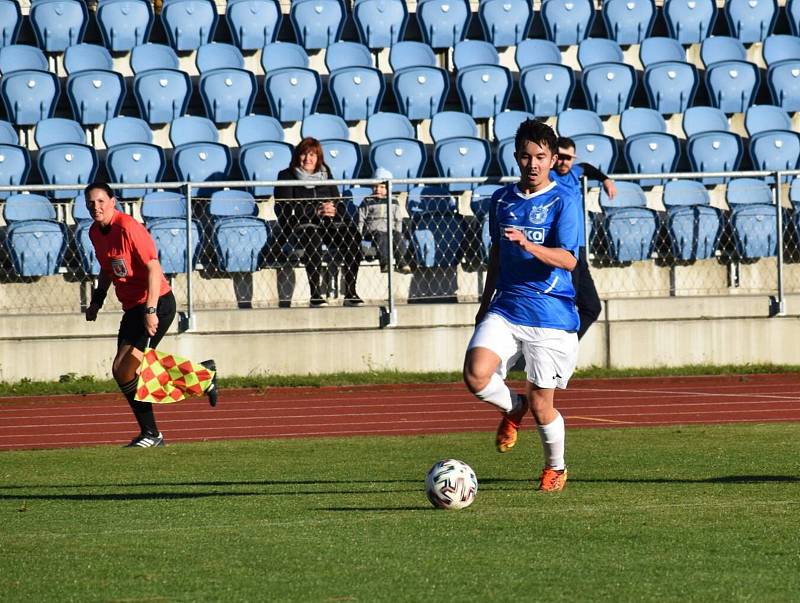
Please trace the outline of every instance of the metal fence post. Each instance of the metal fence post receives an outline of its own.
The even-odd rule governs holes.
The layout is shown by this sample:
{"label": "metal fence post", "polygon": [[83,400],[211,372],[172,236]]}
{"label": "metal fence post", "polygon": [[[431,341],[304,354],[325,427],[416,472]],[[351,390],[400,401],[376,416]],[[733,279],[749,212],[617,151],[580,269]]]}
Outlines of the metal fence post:
{"label": "metal fence post", "polygon": [[193,297],[192,264],[192,190],[191,184],[185,184],[186,212],[186,268],[187,308],[185,326],[187,331],[195,328],[195,319],[193,311]]}
{"label": "metal fence post", "polygon": [[394,253],[394,239],[393,228],[394,224],[393,215],[393,189],[391,180],[387,180],[387,204],[388,256],[387,260],[388,268],[387,272],[388,300],[388,314],[385,326],[389,327],[393,327],[397,326],[397,314],[396,303],[393,288],[393,275],[395,262]]}
{"label": "metal fence post", "polygon": [[776,183],[775,192],[776,198],[775,202],[776,214],[777,244],[777,292],[776,297],[771,300],[770,309],[770,316],[785,316],[785,304],[783,275],[784,263],[784,244],[783,221],[783,210],[781,201],[782,197],[782,171],[775,172]]}

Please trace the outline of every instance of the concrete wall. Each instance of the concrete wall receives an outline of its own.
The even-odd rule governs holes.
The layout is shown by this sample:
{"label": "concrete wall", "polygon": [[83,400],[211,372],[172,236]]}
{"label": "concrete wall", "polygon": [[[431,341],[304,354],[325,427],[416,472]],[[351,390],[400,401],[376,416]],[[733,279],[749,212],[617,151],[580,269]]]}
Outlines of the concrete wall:
{"label": "concrete wall", "polygon": [[[213,357],[224,375],[360,372],[373,369],[395,369],[403,371],[459,371],[471,332],[477,303],[404,305],[398,307],[396,328],[381,328],[381,309],[375,306],[352,308],[224,310],[198,312],[193,330],[179,334],[176,323],[160,348],[198,360]],[[767,296],[625,299],[606,301],[603,315],[581,343],[579,367],[600,366],[623,368],[701,364],[798,363],[796,342],[800,340],[800,320],[797,316],[769,318]],[[108,378],[120,314],[111,310],[101,314],[96,323],[87,323],[80,314],[0,316],[0,381],[53,380],[69,373]],[[787,310],[800,309],[800,295],[787,298]]]}

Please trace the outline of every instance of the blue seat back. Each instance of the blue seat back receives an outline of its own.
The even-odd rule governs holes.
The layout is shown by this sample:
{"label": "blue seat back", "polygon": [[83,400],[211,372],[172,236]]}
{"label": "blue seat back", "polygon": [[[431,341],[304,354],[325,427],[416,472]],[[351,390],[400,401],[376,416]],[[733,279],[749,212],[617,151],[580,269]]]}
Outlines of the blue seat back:
{"label": "blue seat back", "polygon": [[557,125],[557,131],[560,136],[571,137],[580,134],[603,134],[603,124],[599,115],[594,111],[582,109],[572,109],[561,112],[558,116]]}
{"label": "blue seat back", "polygon": [[244,58],[239,48],[230,44],[213,42],[204,45],[197,49],[195,60],[198,71],[202,74],[212,70],[224,68],[244,69]]}
{"label": "blue seat back", "polygon": [[214,263],[220,271],[231,273],[251,273],[259,270],[263,262],[263,253],[269,239],[269,230],[265,221],[255,217],[227,217],[215,222],[212,231],[212,239],[215,251]]}
{"label": "blue seat back", "polygon": [[[83,187],[94,180],[98,165],[97,157],[93,148],[83,144],[71,143],[54,144],[39,150],[38,168],[45,184],[77,184]],[[75,198],[81,191],[75,189],[54,191],[51,196],[58,199]]]}
{"label": "blue seat back", "polygon": [[153,138],[153,134],[147,122],[139,118],[124,116],[119,116],[106,122],[103,128],[103,139],[107,148],[118,145],[128,143],[152,143]]}
{"label": "blue seat back", "polygon": [[781,106],[785,111],[794,112],[800,111],[800,76],[800,59],[787,60],[772,65],[769,69],[767,74],[768,86],[773,102],[777,105]]}
{"label": "blue seat back", "polygon": [[459,137],[478,137],[478,131],[477,126],[473,117],[466,113],[451,111],[443,111],[433,116],[430,125],[430,133],[431,137],[435,143],[448,138]]}
{"label": "blue seat back", "polygon": [[604,189],[600,191],[599,204],[604,211],[625,208],[639,207],[643,208],[647,206],[647,200],[641,186],[632,181],[620,181],[616,183],[617,192],[613,199],[609,197]]}
{"label": "blue seat back", "polygon": [[608,35],[620,45],[640,44],[650,35],[656,16],[655,4],[653,0],[608,0],[602,4],[602,11]]}
{"label": "blue seat back", "polygon": [[177,51],[188,51],[197,49],[204,44],[208,44],[213,40],[218,21],[218,17],[216,5],[212,0],[176,0],[164,4],[160,17],[170,46]]}
{"label": "blue seat back", "polygon": [[435,49],[451,48],[464,38],[468,29],[471,18],[470,6],[466,0],[427,0],[417,6],[416,16],[422,36],[424,42]]}
{"label": "blue seat back", "polygon": [[90,222],[82,222],[77,225],[74,232],[74,236],[83,273],[90,276],[97,276],[101,273],[101,268],[92,243],[89,236]]}
{"label": "blue seat back", "polygon": [[601,63],[623,63],[624,61],[622,50],[617,42],[613,39],[599,38],[586,38],[579,43],[578,50],[578,62],[583,70],[590,66]]}
{"label": "blue seat back", "polygon": [[[142,142],[131,142],[117,145],[109,148],[106,157],[106,168],[112,181],[118,183],[142,183],[161,182],[166,164],[163,150],[159,146]],[[118,195],[124,199],[138,198],[153,190],[149,188],[126,188],[119,190]]]}
{"label": "blue seat back", "polygon": [[622,63],[604,63],[593,65],[585,70],[583,76],[583,86],[586,94],[589,107],[600,115],[614,115],[622,113],[630,105],[636,85],[636,75],[632,66]]}
{"label": "blue seat back", "polygon": [[462,108],[476,119],[490,118],[505,110],[511,94],[512,78],[509,70],[505,67],[497,65],[476,65],[459,70],[457,74],[456,85]]}
{"label": "blue seat back", "polygon": [[[241,147],[239,155],[239,164],[245,180],[268,181],[273,181],[277,180],[278,173],[289,166],[292,156],[292,147],[285,142],[273,141],[266,141],[262,142],[253,142]],[[252,189],[255,196],[267,196],[272,194],[274,187],[270,186],[259,186]]]}
{"label": "blue seat back", "polygon": [[591,0],[549,0],[541,5],[541,13],[547,38],[560,46],[576,45],[586,38],[594,20],[594,7]]}
{"label": "blue seat back", "polygon": [[[154,221],[147,226],[148,230],[153,238],[158,250],[159,261],[163,271],[167,275],[183,273],[187,270],[186,260],[187,252],[186,218],[165,218]],[[202,237],[200,228],[196,220],[192,220],[192,269],[194,269],[201,245]]]}
{"label": "blue seat back", "polygon": [[765,62],[769,67],[776,63],[787,60],[800,60],[800,38],[794,35],[778,34],[772,34],[765,39],[762,48],[762,55]]}
{"label": "blue seat back", "polygon": [[707,190],[703,184],[697,181],[689,180],[671,180],[666,183],[663,190],[663,203],[667,209],[679,206],[704,205],[710,205],[710,197]]}
{"label": "blue seat back", "polygon": [[337,138],[345,139],[349,138],[349,128],[343,118],[338,115],[315,113],[306,117],[301,124],[301,138],[313,137],[319,140]]}
{"label": "blue seat back", "polygon": [[527,38],[533,19],[533,11],[530,3],[525,0],[484,0],[479,4],[478,15],[485,39],[497,47],[504,47],[515,46]]}
{"label": "blue seat back", "polygon": [[236,139],[240,147],[253,142],[276,141],[282,142],[284,139],[284,131],[282,125],[275,118],[270,116],[253,114],[241,118],[237,121],[235,133]]}
{"label": "blue seat back", "polygon": [[474,65],[499,65],[500,61],[498,53],[495,47],[488,42],[481,40],[464,40],[457,43],[454,48],[453,55],[453,60],[456,70],[461,70]]}
{"label": "blue seat back", "polygon": [[145,195],[142,201],[141,210],[141,214],[143,219],[146,223],[155,220],[167,218],[186,218],[186,197],[180,193],[172,191],[155,191]]}
{"label": "blue seat back", "polygon": [[244,69],[221,68],[202,73],[198,86],[207,116],[216,123],[233,123],[251,112],[255,100],[257,87],[256,78],[252,72]]}
{"label": "blue seat back", "polygon": [[353,8],[353,17],[361,42],[372,49],[389,48],[404,38],[408,19],[406,4],[403,0],[363,0],[356,3]]}
{"label": "blue seat back", "polygon": [[416,138],[416,133],[414,127],[406,116],[400,113],[378,112],[370,116],[367,121],[366,130],[367,139],[372,143],[389,138],[401,137],[404,138]]}
{"label": "blue seat back", "polygon": [[15,44],[2,47],[0,47],[0,74],[8,74],[15,71],[27,70],[34,69],[32,70],[49,71],[48,62],[46,57],[40,49],[34,46]]}
{"label": "blue seat back", "polygon": [[420,67],[408,67],[396,72],[393,81],[394,92],[397,102],[399,111],[404,114],[411,120],[430,119],[442,110],[449,90],[449,78],[444,70],[434,67],[418,66]]}
{"label": "blue seat back", "polygon": [[745,61],[747,57],[746,49],[740,40],[734,37],[724,36],[712,36],[703,41],[701,47],[701,59],[705,67],[707,68],[716,63],[727,61]]}
{"label": "blue seat back", "polygon": [[[624,152],[629,169],[634,173],[667,173],[674,172],[680,156],[680,148],[677,140],[674,136],[664,133],[642,133],[626,139],[625,143]],[[661,184],[663,180],[657,179],[648,179],[640,182],[646,186]]]}
{"label": "blue seat back", "polygon": [[325,58],[325,64],[330,74],[338,69],[349,67],[374,67],[374,62],[372,56],[368,47],[360,43],[347,41],[340,41],[332,44],[326,49]]}
{"label": "blue seat back", "polygon": [[763,132],[771,130],[792,130],[792,123],[788,113],[779,106],[767,105],[753,105],[747,108],[745,115],[745,127],[750,137]]}
{"label": "blue seat back", "polygon": [[42,148],[53,144],[64,143],[73,143],[82,144],[86,143],[86,136],[80,124],[74,120],[61,118],[49,118],[41,120],[37,123],[35,128],[34,137],[37,147]]}
{"label": "blue seat back", "polygon": [[434,51],[428,44],[416,41],[401,41],[391,47],[390,54],[390,65],[393,71],[396,72],[407,67],[417,67],[422,66],[437,67],[437,60]]}
{"label": "blue seat back", "polygon": [[64,53],[63,62],[67,74],[90,70],[113,70],[113,61],[110,53],[105,47],[94,44],[82,43],[68,47]]}
{"label": "blue seat back", "polygon": [[123,52],[132,50],[136,46],[146,43],[149,38],[154,19],[153,11],[151,3],[126,0],[113,0],[99,3],[96,13],[97,22],[105,47],[114,52]]}
{"label": "blue seat back", "polygon": [[330,75],[328,82],[328,89],[333,102],[336,113],[348,121],[364,120],[380,109],[385,89],[384,77],[380,71],[372,67],[344,67],[337,70]]}
{"label": "blue seat back", "polygon": [[282,21],[282,11],[278,0],[248,0],[235,2],[227,1],[226,19],[234,44],[243,50],[255,50],[263,48],[266,44],[274,42],[277,37]]}
{"label": "blue seat back", "polygon": [[99,125],[118,115],[125,97],[126,89],[122,75],[114,71],[88,70],[74,73],[68,77],[66,86],[68,98],[75,118],[83,125]]}
{"label": "blue seat back", "polygon": [[346,206],[347,214],[352,218],[357,218],[359,208],[360,208],[366,198],[372,195],[372,188],[363,186],[353,186],[345,188],[342,194],[342,198]]}
{"label": "blue seat back", "polygon": [[289,42],[274,42],[264,46],[262,53],[261,63],[265,73],[281,68],[290,67],[307,68],[309,65],[309,59],[308,55],[303,47],[297,44]]}
{"label": "blue seat back", "polygon": [[692,261],[712,258],[716,254],[722,231],[722,220],[720,212],[717,208],[701,205],[674,206],[669,209],[666,220],[672,254],[675,259],[683,261]]}
{"label": "blue seat back", "polygon": [[777,18],[778,8],[776,0],[728,0],[725,4],[725,11],[730,31],[744,43],[762,42],[771,33]]}
{"label": "blue seat back", "polygon": [[136,74],[153,69],[168,69],[177,70],[179,67],[179,60],[173,48],[163,44],[147,43],[142,45],[134,47],[131,52],[130,63],[132,70]]}
{"label": "blue seat back", "polygon": [[767,131],[750,138],[749,152],[755,168],[761,170],[792,170],[797,168],[800,157],[800,135],[790,130],[783,131]]}
{"label": "blue seat back", "polygon": [[785,5],[785,11],[787,19],[789,23],[792,35],[796,36],[800,36],[800,2],[797,0],[789,0]]}
{"label": "blue seat back", "polygon": [[319,49],[327,47],[340,39],[345,21],[344,5],[338,0],[298,0],[291,3],[290,16],[298,43],[306,49]]}
{"label": "blue seat back", "polygon": [[456,199],[450,193],[447,188],[441,185],[422,185],[410,188],[407,200],[407,210],[410,216],[419,216],[425,214],[453,214],[457,212],[458,206]]}
{"label": "blue seat back", "polygon": [[515,141],[512,137],[498,142],[496,153],[497,161],[500,166],[502,176],[512,176],[519,177],[520,171],[516,159],[514,155],[515,151]]}
{"label": "blue seat back", "polygon": [[654,109],[640,108],[629,108],[622,112],[620,119],[620,130],[624,138],[627,138],[641,133],[656,132],[665,133],[667,130],[666,122],[660,113]]}
{"label": "blue seat back", "polygon": [[[743,145],[739,136],[731,132],[719,130],[698,133],[693,135],[688,139],[686,148],[692,170],[702,172],[727,172],[737,170],[741,161],[743,153]],[[725,181],[725,177],[703,177],[703,184],[718,184]]]}
{"label": "blue seat back", "polygon": [[726,190],[726,200],[729,206],[745,205],[752,204],[772,204],[773,200],[772,189],[764,180],[756,178],[734,178],[728,184]]}
{"label": "blue seat back", "polygon": [[268,102],[273,116],[282,122],[301,121],[316,110],[321,92],[320,76],[314,70],[303,68],[291,67],[273,70],[265,76],[264,84]]}
{"label": "blue seat back", "polygon": [[4,47],[14,44],[17,38],[22,21],[22,15],[18,3],[14,0],[2,0],[0,3],[0,46]]}
{"label": "blue seat back", "polygon": [[553,42],[549,40],[537,39],[525,39],[518,44],[515,51],[515,61],[521,73],[525,68],[543,63],[552,63],[557,64],[561,63],[561,53],[557,45]]}
{"label": "blue seat back", "polygon": [[[13,144],[0,143],[0,185],[7,186],[14,186],[25,184],[30,170],[30,160],[27,150],[20,146]],[[7,191],[0,191],[0,200],[8,197],[10,193]]]}
{"label": "blue seat back", "polygon": [[219,137],[217,127],[208,119],[203,117],[186,115],[173,120],[170,127],[170,139],[174,147],[190,143],[201,142],[207,142],[216,143]]}
{"label": "blue seat back", "polygon": [[11,123],[1,120],[0,121],[0,143],[5,144],[10,144],[15,145],[19,143],[19,136]]}
{"label": "blue seat back", "polygon": [[332,179],[346,179],[357,178],[359,174],[362,162],[362,158],[360,148],[358,144],[350,140],[344,139],[326,139],[320,141],[322,145],[324,160],[330,169]]}
{"label": "blue seat back", "polygon": [[192,87],[189,77],[186,72],[174,69],[154,69],[139,73],[135,76],[133,86],[134,94],[142,117],[150,124],[159,124],[168,123],[185,114],[191,97]]}
{"label": "blue seat back", "polygon": [[46,197],[38,194],[11,194],[6,200],[3,209],[3,219],[8,223],[32,220],[56,220],[56,213],[54,207]]}
{"label": "blue seat back", "polygon": [[744,112],[753,102],[757,91],[760,78],[758,69],[754,64],[740,61],[724,61],[715,64],[706,71],[706,84],[713,106],[720,108],[726,113]]}
{"label": "blue seat back", "polygon": [[613,172],[616,165],[618,152],[615,140],[608,136],[601,134],[577,134],[572,136],[576,146],[576,153],[579,161],[591,164],[606,174]]}
{"label": "blue seat back", "polygon": [[425,268],[437,268],[457,266],[461,260],[465,226],[463,216],[457,215],[423,215],[411,221],[411,241],[418,267]]}
{"label": "blue seat back", "polygon": [[774,206],[763,204],[736,206],[731,213],[730,218],[737,255],[744,259],[754,259],[773,256],[777,254],[777,239],[776,214]]}
{"label": "blue seat back", "polygon": [[488,213],[490,209],[491,196],[503,186],[495,184],[482,184],[475,188],[472,192],[470,203],[470,208],[474,216],[479,220],[483,221],[484,219],[488,220]]}
{"label": "blue seat back", "polygon": [[[395,178],[414,178],[422,176],[427,160],[427,156],[424,144],[420,140],[409,138],[387,138],[372,143],[369,150],[369,157],[370,165],[374,168],[390,165],[392,174]],[[392,190],[401,191],[408,190],[409,184],[394,184]]]}
{"label": "blue seat back", "polygon": [[[178,180],[198,182],[221,181],[228,179],[231,165],[231,157],[228,147],[219,143],[205,142],[196,142],[181,145],[175,148],[173,155],[173,164]],[[207,196],[211,194],[212,189],[206,188],[195,189],[195,194],[202,196]]]}
{"label": "blue seat back", "polygon": [[493,128],[495,140],[501,141],[506,139],[515,137],[517,131],[520,125],[525,121],[530,119],[534,119],[534,115],[523,111],[513,110],[509,110],[498,114],[495,116]]}
{"label": "blue seat back", "polygon": [[683,113],[693,102],[699,83],[699,78],[696,68],[688,62],[665,62],[648,67],[644,73],[643,82],[650,106],[663,114],[672,114]]}
{"label": "blue seat back", "polygon": [[25,220],[8,226],[5,243],[10,255],[15,272],[21,277],[29,277],[46,276],[56,274],[62,264],[67,245],[67,239],[64,225],[54,221],[46,220]]}
{"label": "blue seat back", "polygon": [[[439,175],[446,178],[468,177],[479,177],[486,176],[491,158],[491,152],[488,142],[478,138],[456,137],[443,140],[434,145],[434,161]],[[476,185],[462,182],[457,182],[447,185],[450,191],[472,190]]]}
{"label": "blue seat back", "polygon": [[641,42],[639,53],[640,61],[645,68],[653,64],[666,61],[671,61],[686,62],[686,52],[680,42],[674,38],[664,37],[648,37]]}
{"label": "blue seat back", "polygon": [[34,2],[31,7],[29,16],[31,25],[37,40],[37,45],[46,52],[62,52],[68,47],[80,43],[83,38],[88,20],[88,13],[85,3],[78,0],[53,0],[47,1]]}
{"label": "blue seat back", "polygon": [[724,112],[718,108],[714,107],[706,107],[696,106],[687,108],[683,115],[682,126],[685,134],[688,138],[698,133],[710,131],[725,131],[729,130],[729,124],[728,119]]}
{"label": "blue seat back", "polygon": [[240,217],[257,216],[258,210],[253,195],[247,191],[239,190],[227,189],[216,191],[212,194],[208,210],[209,215],[212,219],[230,217]]}
{"label": "blue seat back", "polygon": [[716,4],[714,0],[667,0],[662,9],[667,25],[670,37],[674,38],[683,44],[701,43],[711,32],[715,23],[717,14]]}
{"label": "blue seat back", "polygon": [[654,211],[646,208],[638,207],[626,207],[613,211],[603,217],[603,225],[608,241],[610,258],[614,261],[623,263],[649,260],[654,249],[656,234],[658,230],[658,219]]}
{"label": "blue seat back", "polygon": [[21,126],[34,125],[39,121],[53,115],[60,92],[59,82],[55,75],[46,71],[32,70],[23,70],[5,74],[0,80],[0,92],[9,122]]}

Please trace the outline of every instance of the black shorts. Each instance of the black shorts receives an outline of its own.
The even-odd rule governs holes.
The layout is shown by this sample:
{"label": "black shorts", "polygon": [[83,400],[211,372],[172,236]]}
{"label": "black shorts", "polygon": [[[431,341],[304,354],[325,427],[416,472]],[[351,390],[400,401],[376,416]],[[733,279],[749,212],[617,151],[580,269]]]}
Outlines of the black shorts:
{"label": "black shorts", "polygon": [[157,304],[157,316],[159,320],[157,331],[153,337],[149,337],[146,331],[144,321],[146,304],[138,305],[124,312],[120,325],[117,342],[118,348],[125,344],[131,345],[142,352],[147,346],[155,348],[169,329],[175,317],[176,311],[176,302],[172,290],[159,298]]}

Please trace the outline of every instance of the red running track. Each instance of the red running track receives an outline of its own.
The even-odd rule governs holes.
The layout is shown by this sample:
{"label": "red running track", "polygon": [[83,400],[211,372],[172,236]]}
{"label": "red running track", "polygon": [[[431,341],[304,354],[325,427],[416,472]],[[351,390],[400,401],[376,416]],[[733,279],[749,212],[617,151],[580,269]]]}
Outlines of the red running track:
{"label": "red running track", "polygon": [[[428,434],[450,432],[495,431],[498,421],[498,411],[474,399],[461,384],[434,384],[316,388],[271,388],[264,390],[221,390],[219,406],[212,410],[202,398],[157,408],[158,423],[168,442],[289,437]],[[556,404],[571,427],[621,427],[707,423],[800,421],[800,374],[704,377],[573,380],[568,390],[556,392]],[[102,395],[0,398],[0,450],[69,447],[102,444],[125,444],[136,434],[135,422],[120,393]]]}

